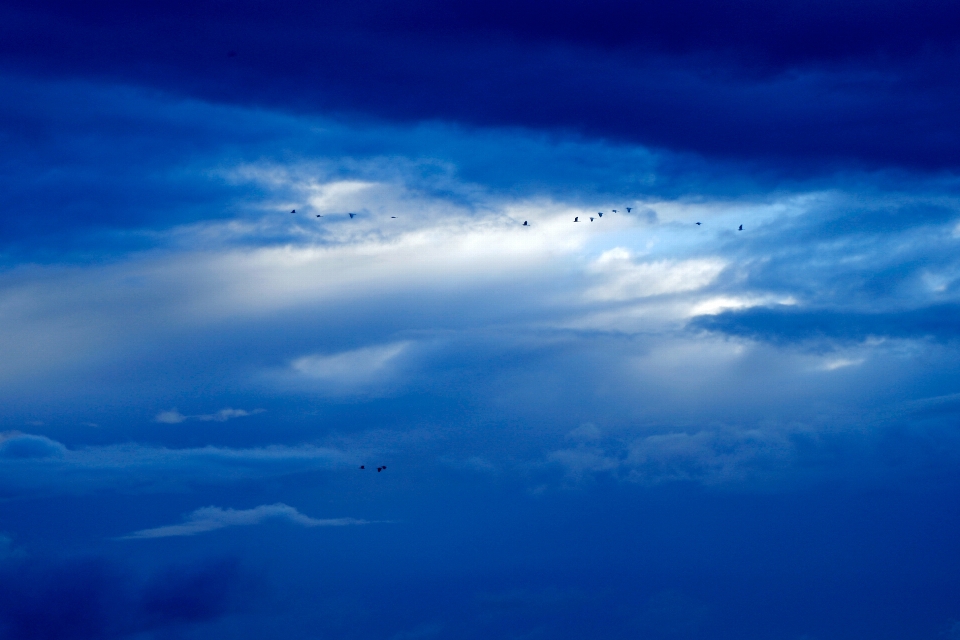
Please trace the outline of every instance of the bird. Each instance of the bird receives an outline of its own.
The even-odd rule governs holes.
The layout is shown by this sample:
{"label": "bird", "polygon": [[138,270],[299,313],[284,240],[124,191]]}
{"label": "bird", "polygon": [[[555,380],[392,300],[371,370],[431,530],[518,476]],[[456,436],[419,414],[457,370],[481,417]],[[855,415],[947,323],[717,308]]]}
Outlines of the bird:
{"label": "bird", "polygon": [[290,213],[296,213],[296,209],[292,209]]}
{"label": "bird", "polygon": [[701,225],[701,222],[696,222],[696,225],[699,226]]}
{"label": "bird", "polygon": [[579,220],[578,215],[576,218],[575,216],[574,222],[578,222]]}
{"label": "bird", "polygon": [[529,226],[528,223],[528,221],[524,221],[522,226]]}
{"label": "bird", "polygon": [[354,213],[349,213],[349,215],[351,219],[355,217],[356,214]]}
{"label": "bird", "polygon": [[383,465],[382,468],[384,470],[386,470],[387,466],[386,468],[386,465]]}
{"label": "bird", "polygon": [[740,224],[738,230],[742,231],[743,229],[742,223],[741,226]]}
{"label": "bird", "polygon": [[590,217],[590,220],[591,222],[594,221],[594,217]]}
{"label": "bird", "polygon": [[358,467],[362,470],[365,469],[365,465],[360,465],[360,467]]}
{"label": "bird", "polygon": [[603,213],[602,212],[598,212],[598,216],[601,217],[602,217]]}
{"label": "bird", "polygon": [[616,210],[612,210],[612,212],[616,213],[618,211]]}
{"label": "bird", "polygon": [[395,216],[391,216],[391,219],[395,219],[397,217]]}
{"label": "bird", "polygon": [[316,217],[324,217],[320,214],[317,214]]}
{"label": "bird", "polygon": [[626,207],[626,211],[629,213],[631,212],[632,208],[630,207]]}
{"label": "bird", "polygon": [[381,472],[383,469],[383,467],[378,467],[377,470],[379,472]]}

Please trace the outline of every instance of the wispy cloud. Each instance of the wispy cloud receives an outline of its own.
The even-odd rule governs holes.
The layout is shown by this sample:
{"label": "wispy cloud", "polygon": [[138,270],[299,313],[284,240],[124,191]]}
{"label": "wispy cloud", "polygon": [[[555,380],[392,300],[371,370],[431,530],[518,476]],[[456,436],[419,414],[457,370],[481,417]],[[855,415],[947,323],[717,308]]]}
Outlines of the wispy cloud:
{"label": "wispy cloud", "polygon": [[412,343],[408,341],[371,346],[348,351],[330,354],[311,354],[294,359],[290,364],[290,369],[297,378],[319,385],[326,392],[336,394],[352,393],[371,389],[372,385],[388,383],[398,373],[401,357],[409,350]]}
{"label": "wispy cloud", "polygon": [[680,261],[671,260],[637,261],[628,249],[617,247],[604,252],[590,265],[590,271],[603,281],[586,292],[588,299],[600,301],[620,301],[653,296],[692,291],[703,288],[715,280],[727,264],[719,258],[703,258]]}
{"label": "wispy cloud", "polygon": [[108,489],[139,492],[180,491],[195,482],[219,483],[251,478],[280,476],[307,471],[330,469],[351,465],[356,461],[356,456],[340,450],[307,444],[296,446],[271,445],[262,447],[236,448],[210,446],[194,448],[168,448],[135,443],[69,448],[59,442],[43,436],[13,432],[0,435],[0,496],[9,497],[28,494],[80,493]]}
{"label": "wispy cloud", "polygon": [[189,514],[183,523],[140,530],[119,539],[138,539],[189,536],[228,527],[257,525],[267,520],[283,520],[306,527],[346,526],[368,524],[366,520],[350,518],[318,519],[306,516],[293,507],[282,503],[268,504],[244,510],[226,509],[214,506],[200,508]]}
{"label": "wispy cloud", "polygon": [[184,415],[174,408],[157,414],[154,419],[156,422],[168,424],[177,424],[188,420],[209,421],[224,422],[231,419],[259,414],[264,412],[264,409],[256,409],[249,411],[241,409],[225,408],[211,414]]}
{"label": "wispy cloud", "polygon": [[655,433],[637,437],[581,442],[577,446],[553,451],[547,455],[547,461],[561,466],[569,477],[577,480],[592,474],[610,472],[625,479],[645,484],[656,484],[669,481],[696,481],[710,484],[733,481],[768,479],[790,467],[796,452],[790,438],[795,434],[789,429],[760,431],[731,428],[710,428],[687,432]]}

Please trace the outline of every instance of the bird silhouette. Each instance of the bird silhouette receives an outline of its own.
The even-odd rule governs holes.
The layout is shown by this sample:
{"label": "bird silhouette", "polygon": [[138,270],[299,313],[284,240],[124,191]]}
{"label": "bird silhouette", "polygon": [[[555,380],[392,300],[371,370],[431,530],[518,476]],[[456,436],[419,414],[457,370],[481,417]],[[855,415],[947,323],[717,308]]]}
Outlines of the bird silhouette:
{"label": "bird silhouette", "polygon": [[317,214],[316,217],[324,217],[320,214]]}
{"label": "bird silhouette", "polygon": [[742,223],[741,226],[740,224],[738,230],[742,231],[743,229]]}
{"label": "bird silhouette", "polygon": [[352,219],[357,214],[353,213],[349,213],[350,218]]}
{"label": "bird silhouette", "polygon": [[574,222],[578,222],[579,220],[578,215],[576,218],[575,216]]}
{"label": "bird silhouette", "polygon": [[296,213],[296,210],[294,209],[289,213]]}
{"label": "bird silhouette", "polygon": [[383,468],[384,467],[378,467],[377,470],[377,472],[381,472]]}
{"label": "bird silhouette", "polygon": [[360,467],[358,467],[362,470],[366,468],[365,467],[364,465],[360,465]]}
{"label": "bird silhouette", "polygon": [[391,216],[391,219],[395,219],[397,217],[395,216]]}
{"label": "bird silhouette", "polygon": [[701,222],[696,222],[696,225],[699,226],[701,225]]}
{"label": "bird silhouette", "polygon": [[602,212],[598,212],[598,216],[602,218],[603,213]]}
{"label": "bird silhouette", "polygon": [[386,465],[383,465],[382,468],[384,470],[386,470],[387,466],[386,468]]}
{"label": "bird silhouette", "polygon": [[612,212],[616,213],[618,211],[616,210],[612,210]]}
{"label": "bird silhouette", "polygon": [[590,217],[590,220],[591,222],[594,221],[594,217]]}
{"label": "bird silhouette", "polygon": [[626,207],[626,210],[629,214],[632,210],[632,208],[630,207]]}
{"label": "bird silhouette", "polygon": [[522,226],[529,226],[528,223],[528,221],[524,221]]}

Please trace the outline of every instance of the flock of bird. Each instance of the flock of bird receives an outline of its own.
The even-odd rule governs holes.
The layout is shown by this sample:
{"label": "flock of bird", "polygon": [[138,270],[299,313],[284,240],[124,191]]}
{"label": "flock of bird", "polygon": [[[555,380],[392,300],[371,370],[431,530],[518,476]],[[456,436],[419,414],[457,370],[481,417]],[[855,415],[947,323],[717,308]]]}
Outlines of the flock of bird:
{"label": "flock of bird", "polygon": [[[355,212],[349,212],[348,215],[352,219],[357,215]],[[603,212],[598,212],[596,217],[602,218],[604,214]],[[572,222],[579,222],[579,216],[575,216]],[[527,220],[525,220],[521,226],[530,226]],[[625,207],[628,214],[632,211],[632,207]],[[589,216],[589,219],[592,223],[596,218],[592,216]],[[743,231],[743,225],[741,224],[738,229],[739,231]],[[612,208],[611,213],[616,213],[619,211]],[[319,218],[324,217],[322,214],[317,214],[316,217]],[[292,209],[291,213],[296,215],[296,209]],[[699,227],[702,223],[698,221],[695,224]],[[391,216],[392,220],[396,218],[396,216]],[[377,471],[381,471],[379,467]]]}
{"label": "flock of bird", "polygon": [[[377,471],[378,473],[387,469],[386,465],[382,465],[384,466],[379,466],[377,467]],[[359,469],[363,470],[365,469],[365,465],[360,465]]]}

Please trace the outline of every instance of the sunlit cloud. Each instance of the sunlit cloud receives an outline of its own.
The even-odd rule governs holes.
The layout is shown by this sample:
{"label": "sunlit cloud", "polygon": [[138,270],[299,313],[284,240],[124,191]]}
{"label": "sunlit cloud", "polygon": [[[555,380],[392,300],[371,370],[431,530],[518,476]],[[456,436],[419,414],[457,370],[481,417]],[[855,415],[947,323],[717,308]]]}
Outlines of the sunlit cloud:
{"label": "sunlit cloud", "polygon": [[606,301],[622,301],[652,296],[686,292],[703,288],[714,281],[726,265],[725,261],[715,258],[674,261],[663,260],[651,262],[636,261],[628,250],[618,247],[604,252],[591,264],[590,272],[600,277],[605,282],[588,290],[585,295],[589,300]]}
{"label": "sunlit cloud", "polygon": [[398,358],[409,349],[411,342],[400,342],[391,344],[368,347],[340,353],[324,355],[318,354],[303,356],[292,361],[290,365],[294,372],[311,379],[327,383],[346,386],[367,383],[387,375]]}

